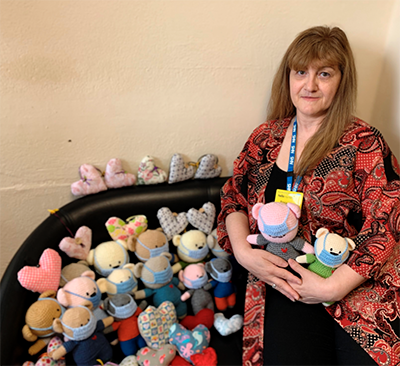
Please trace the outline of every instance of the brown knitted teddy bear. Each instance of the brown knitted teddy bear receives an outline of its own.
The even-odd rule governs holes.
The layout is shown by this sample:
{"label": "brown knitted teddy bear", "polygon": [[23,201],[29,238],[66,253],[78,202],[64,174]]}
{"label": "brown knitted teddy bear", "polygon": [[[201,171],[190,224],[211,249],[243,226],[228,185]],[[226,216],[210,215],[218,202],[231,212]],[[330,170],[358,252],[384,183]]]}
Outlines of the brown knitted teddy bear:
{"label": "brown knitted teddy bear", "polygon": [[55,333],[52,327],[53,321],[56,318],[60,318],[64,310],[64,308],[60,305],[56,299],[56,291],[50,290],[41,294],[36,302],[33,303],[28,309],[26,313],[25,320],[26,323],[22,330],[23,338],[29,342],[35,342],[29,349],[28,351],[30,355],[34,355],[40,352],[50,341]]}

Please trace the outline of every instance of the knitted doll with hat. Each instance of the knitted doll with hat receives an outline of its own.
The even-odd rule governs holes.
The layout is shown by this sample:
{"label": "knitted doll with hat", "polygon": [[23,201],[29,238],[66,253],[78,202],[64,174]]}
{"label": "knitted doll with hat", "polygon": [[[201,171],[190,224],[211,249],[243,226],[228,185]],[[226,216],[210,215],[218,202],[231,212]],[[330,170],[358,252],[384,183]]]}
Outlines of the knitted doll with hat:
{"label": "knitted doll with hat", "polygon": [[72,352],[74,361],[78,366],[82,365],[93,365],[98,364],[99,359],[104,363],[108,361],[112,358],[113,354],[112,348],[103,333],[104,329],[112,324],[114,320],[112,316],[97,321],[90,309],[84,306],[76,306],[65,311],[62,319],[55,319],[53,323],[53,328],[57,333],[62,333],[67,341],[61,346],[48,354],[53,360],[57,360],[66,355],[67,353]]}
{"label": "knitted doll with hat", "polygon": [[138,317],[142,310],[142,309],[138,307],[134,299],[128,294],[117,294],[117,295],[104,299],[103,308],[114,318],[114,322],[112,325],[113,330],[118,331],[118,338],[121,349],[125,356],[135,355],[138,350],[146,346],[146,342],[140,334],[138,323]]}
{"label": "knitted doll with hat", "polygon": [[258,203],[253,206],[252,215],[257,221],[261,234],[252,234],[247,237],[247,241],[252,244],[259,245],[266,245],[265,249],[271,253],[276,255],[286,260],[294,259],[300,255],[300,251],[307,253],[313,253],[314,249],[312,245],[308,243],[302,238],[296,237],[298,230],[298,220],[301,214],[300,207],[293,203],[270,202],[266,204]]}

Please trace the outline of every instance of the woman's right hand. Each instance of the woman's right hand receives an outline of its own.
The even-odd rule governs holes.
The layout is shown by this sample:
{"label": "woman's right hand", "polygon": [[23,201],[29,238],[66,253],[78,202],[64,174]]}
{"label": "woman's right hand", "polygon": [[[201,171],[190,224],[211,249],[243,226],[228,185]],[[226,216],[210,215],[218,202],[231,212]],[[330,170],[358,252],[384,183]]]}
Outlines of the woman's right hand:
{"label": "woman's right hand", "polygon": [[263,249],[252,248],[247,241],[245,243],[235,250],[235,257],[239,263],[251,273],[259,279],[263,281],[268,285],[272,286],[274,284],[276,285],[275,289],[279,291],[292,301],[298,300],[300,296],[287,282],[289,280],[300,285],[302,283],[301,279],[297,277],[287,270],[288,264],[285,260]]}

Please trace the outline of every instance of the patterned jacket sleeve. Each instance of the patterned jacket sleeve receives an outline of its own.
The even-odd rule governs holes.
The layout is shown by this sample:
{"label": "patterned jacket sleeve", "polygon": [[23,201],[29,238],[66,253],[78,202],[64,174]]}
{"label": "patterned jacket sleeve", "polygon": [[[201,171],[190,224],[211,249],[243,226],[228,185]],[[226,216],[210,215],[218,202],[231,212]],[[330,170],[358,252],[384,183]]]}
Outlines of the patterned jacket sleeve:
{"label": "patterned jacket sleeve", "polygon": [[[399,254],[400,224],[400,196],[399,163],[378,131],[372,127],[364,130],[359,136],[364,135],[357,145],[357,151],[354,175],[355,175],[356,189],[361,202],[363,225],[355,240],[357,246],[348,262],[352,269],[366,278],[374,277],[376,279],[385,272],[386,280],[393,281],[400,276],[395,274],[387,276],[387,270],[394,271],[393,258],[394,253]],[[392,265],[384,266],[389,261]]]}
{"label": "patterned jacket sleeve", "polygon": [[217,228],[218,242],[223,249],[230,254],[233,254],[232,248],[229,239],[225,223],[226,218],[230,213],[237,212],[241,212],[246,215],[248,215],[248,179],[249,169],[251,171],[253,159],[249,158],[249,153],[252,149],[254,137],[258,134],[259,126],[253,132],[245,144],[239,155],[235,160],[233,166],[233,175],[224,185],[221,190],[221,211],[219,214],[217,221]]}

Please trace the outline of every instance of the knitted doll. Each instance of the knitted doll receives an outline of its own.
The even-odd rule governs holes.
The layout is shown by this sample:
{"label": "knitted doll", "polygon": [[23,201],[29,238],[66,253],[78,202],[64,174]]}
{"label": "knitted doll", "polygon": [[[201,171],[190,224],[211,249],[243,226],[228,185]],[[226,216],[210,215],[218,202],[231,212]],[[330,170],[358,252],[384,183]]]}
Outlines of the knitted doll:
{"label": "knitted doll", "polygon": [[107,298],[104,300],[103,307],[114,319],[114,323],[112,325],[113,330],[118,330],[118,338],[121,349],[125,356],[134,355],[136,354],[138,350],[146,346],[146,342],[140,334],[138,324],[138,317],[142,310],[137,305],[133,298],[128,294],[117,294],[111,298]]}
{"label": "knitted doll", "polygon": [[110,326],[114,320],[111,316],[101,320],[96,321],[96,319],[90,310],[84,306],[76,306],[65,311],[62,319],[55,319],[53,323],[53,328],[57,333],[62,333],[67,340],[64,344],[57,349],[49,353],[49,356],[55,360],[59,359],[68,353],[72,351],[74,360],[77,366],[86,365],[93,365],[98,364],[98,359],[105,363],[111,359],[113,354],[111,346],[105,337],[103,333],[104,328]]}
{"label": "knitted doll", "polygon": [[286,260],[291,258],[294,259],[300,255],[300,251],[307,253],[313,253],[314,249],[312,245],[308,243],[302,238],[296,237],[298,230],[298,220],[301,214],[300,206],[292,203],[271,202],[267,204],[258,203],[253,206],[252,213],[253,217],[257,220],[259,229],[262,234],[252,234],[247,237],[247,241],[252,244],[259,245],[266,245],[265,249],[271,253],[276,255]]}

